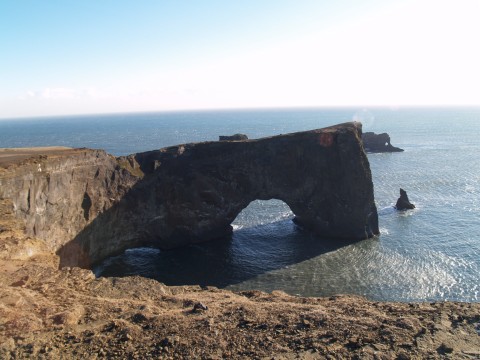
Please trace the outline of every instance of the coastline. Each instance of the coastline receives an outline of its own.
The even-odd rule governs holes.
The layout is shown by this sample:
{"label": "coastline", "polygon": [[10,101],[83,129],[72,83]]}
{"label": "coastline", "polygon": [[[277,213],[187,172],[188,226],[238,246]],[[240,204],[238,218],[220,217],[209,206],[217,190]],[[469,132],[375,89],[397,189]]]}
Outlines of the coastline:
{"label": "coastline", "polygon": [[[221,359],[226,358],[294,359],[298,358],[319,359],[329,358],[362,359],[411,359],[432,358],[477,359],[480,355],[480,303],[435,302],[413,303],[375,302],[358,296],[342,295],[325,298],[310,298],[291,296],[281,291],[275,291],[270,294],[259,291],[233,292],[210,287],[188,286],[168,287],[154,280],[136,276],[121,278],[96,278],[90,270],[75,268],[58,269],[58,256],[38,248],[40,244],[29,238],[20,239],[14,229],[1,232],[2,237],[14,237],[15,250],[9,253],[2,249],[0,264],[0,356],[4,359],[33,358],[43,359],[66,358],[127,358],[131,359],[160,358],[176,359],[187,358]],[[22,244],[28,249],[36,248],[35,256],[21,255]],[[200,302],[208,310],[193,310]]]}
{"label": "coastline", "polygon": [[[60,259],[40,240],[25,233],[25,223],[15,216],[11,202],[3,198],[0,203],[0,354],[2,358],[156,358],[272,358],[281,359],[304,358],[400,358],[445,358],[474,359],[480,357],[480,339],[478,325],[480,321],[480,303],[437,302],[433,303],[401,303],[369,301],[359,296],[343,295],[326,298],[310,298],[291,296],[279,291],[269,294],[258,291],[232,292],[215,288],[201,288],[197,286],[168,287],[154,280],[138,277],[96,279],[91,271],[74,267],[59,268]],[[204,304],[208,310],[193,310],[198,302]]]}

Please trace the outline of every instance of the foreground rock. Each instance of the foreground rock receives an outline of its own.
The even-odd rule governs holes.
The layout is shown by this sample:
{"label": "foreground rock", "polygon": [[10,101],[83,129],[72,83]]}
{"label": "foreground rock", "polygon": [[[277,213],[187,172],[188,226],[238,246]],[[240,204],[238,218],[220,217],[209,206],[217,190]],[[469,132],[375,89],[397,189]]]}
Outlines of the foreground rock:
{"label": "foreground rock", "polygon": [[364,145],[365,151],[374,153],[383,152],[403,152],[404,150],[400,148],[391,145],[390,140],[390,136],[386,133],[376,134],[373,132],[365,132],[362,136],[362,140]]}
{"label": "foreground rock", "polygon": [[202,289],[196,286],[168,287],[153,280],[139,277],[96,279],[90,271],[77,268],[56,269],[54,254],[39,253],[27,260],[0,261],[0,359],[6,359],[155,359],[159,358],[180,359],[295,359],[299,358],[320,359],[330,358],[339,359],[476,359],[480,356],[480,338],[479,334],[480,303],[402,303],[374,302],[358,296],[334,296],[327,298],[306,298],[291,296],[279,291],[269,294],[258,291],[231,292],[214,288]]}
{"label": "foreground rock", "polygon": [[377,210],[374,202],[373,185],[368,161],[361,144],[361,123],[347,123],[327,128],[255,140],[210,142],[174,146],[158,150],[116,158],[100,150],[74,149],[35,151],[30,158],[20,158],[18,163],[7,162],[9,151],[0,152],[0,199],[11,201],[14,215],[25,222],[27,235],[44,240],[48,248],[61,256],[61,266],[80,266],[88,268],[94,263],[130,248],[146,244],[165,249],[227,236],[232,232],[231,222],[253,200],[279,199],[287,203],[296,216],[296,223],[319,236],[351,241],[361,240],[379,234]]}
{"label": "foreground rock", "polygon": [[397,201],[396,204],[395,208],[398,210],[403,210],[414,209],[415,207],[415,205],[411,203],[410,202],[407,194],[405,190],[401,189],[400,190],[400,196]]}

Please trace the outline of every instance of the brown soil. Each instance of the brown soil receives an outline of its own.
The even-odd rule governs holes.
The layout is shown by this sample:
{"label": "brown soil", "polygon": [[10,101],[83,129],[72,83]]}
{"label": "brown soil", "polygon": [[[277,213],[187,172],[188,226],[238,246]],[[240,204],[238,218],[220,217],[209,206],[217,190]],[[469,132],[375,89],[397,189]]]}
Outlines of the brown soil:
{"label": "brown soil", "polygon": [[167,287],[155,281],[139,277],[96,279],[90,271],[77,268],[55,269],[53,257],[44,256],[25,261],[2,262],[0,274],[2,286],[0,290],[0,359],[32,358],[43,359],[80,358],[84,359],[107,358],[135,359],[162,358],[178,359],[189,358],[219,359],[224,358],[292,359],[297,358],[330,359],[420,359],[427,358],[478,359],[480,355],[480,304],[442,303],[392,303],[372,302],[357,296],[336,296],[328,298],[304,298],[290,296],[282,292],[265,293],[257,291],[234,293],[213,288],[202,289],[198,287]]}
{"label": "brown soil", "polygon": [[76,149],[65,147],[56,146],[54,147],[43,147],[21,148],[0,148],[0,166],[5,168],[13,164],[19,164],[23,161],[37,156],[54,156],[65,155],[71,152],[79,151]]}

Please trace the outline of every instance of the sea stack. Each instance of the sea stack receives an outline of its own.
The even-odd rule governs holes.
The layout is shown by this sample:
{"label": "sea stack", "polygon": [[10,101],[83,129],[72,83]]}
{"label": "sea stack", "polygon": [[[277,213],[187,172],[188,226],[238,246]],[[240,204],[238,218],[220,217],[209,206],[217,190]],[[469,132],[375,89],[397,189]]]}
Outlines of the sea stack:
{"label": "sea stack", "polygon": [[407,194],[406,191],[401,188],[400,189],[400,196],[397,201],[396,206],[395,206],[397,210],[403,210],[414,209],[415,207],[415,205],[411,203],[410,202]]}

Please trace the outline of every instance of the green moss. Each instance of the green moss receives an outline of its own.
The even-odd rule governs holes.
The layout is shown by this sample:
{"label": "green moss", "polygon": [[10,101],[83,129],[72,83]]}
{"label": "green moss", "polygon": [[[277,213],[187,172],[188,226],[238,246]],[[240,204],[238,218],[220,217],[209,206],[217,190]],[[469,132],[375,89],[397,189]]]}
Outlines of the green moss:
{"label": "green moss", "polygon": [[131,174],[137,177],[142,178],[143,178],[144,174],[140,167],[132,167],[130,163],[127,159],[123,158],[118,160],[119,167],[126,170]]}

